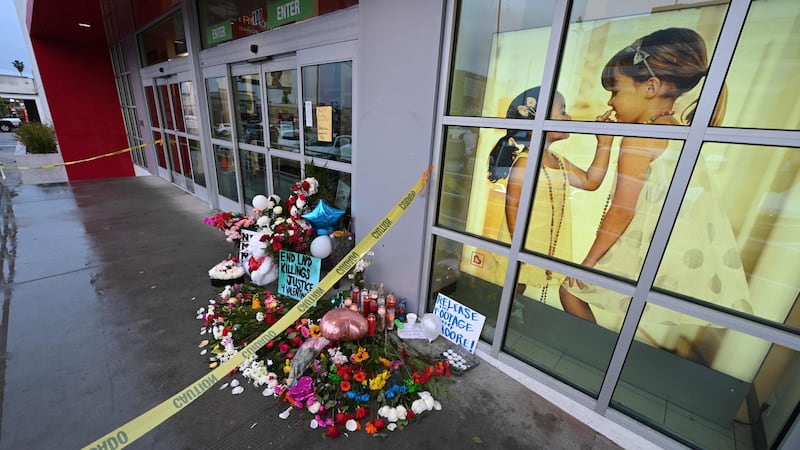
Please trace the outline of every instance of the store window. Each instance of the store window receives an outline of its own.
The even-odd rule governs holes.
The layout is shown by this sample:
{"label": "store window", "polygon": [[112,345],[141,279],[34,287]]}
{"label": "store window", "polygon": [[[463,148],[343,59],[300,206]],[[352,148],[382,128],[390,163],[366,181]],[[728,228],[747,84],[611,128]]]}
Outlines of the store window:
{"label": "store window", "polygon": [[206,79],[206,89],[208,102],[211,131],[212,138],[223,139],[229,141],[232,139],[231,116],[229,106],[229,94],[225,77],[219,77]]}
{"label": "store window", "polygon": [[267,102],[269,126],[270,147],[300,153],[300,127],[298,109],[296,80],[297,70],[287,70],[267,72],[265,76],[268,81],[267,90]]}
{"label": "store window", "polygon": [[185,131],[190,134],[198,136],[200,132],[199,127],[199,123],[198,110],[192,81],[185,81],[180,83],[180,88],[179,97],[183,112]]}
{"label": "store window", "polygon": [[645,330],[643,324],[662,322],[664,317],[677,318],[682,324],[697,320],[659,306],[648,304],[637,331],[637,339],[631,347],[612,398],[612,406],[630,415],[667,431],[678,439],[698,448],[771,448],[790,424],[800,404],[800,353],[784,347],[706,321],[698,330],[665,325]]}
{"label": "store window", "polygon": [[214,145],[214,155],[216,170],[218,191],[220,195],[238,203],[239,199],[237,187],[234,153],[232,149],[218,145]]}
{"label": "store window", "polygon": [[715,305],[791,326],[800,329],[800,321],[792,316],[800,290],[800,249],[796,244],[800,229],[800,149],[764,146],[705,143],[692,174],[691,180],[654,283],[656,288],[685,295]]}
{"label": "store window", "polygon": [[553,17],[555,1],[541,0],[524,2],[513,0],[496,0],[490,1],[475,0],[460,2],[453,58],[453,70],[449,89],[448,114],[460,116],[513,117],[506,107],[515,93],[540,84],[542,77]]}
{"label": "store window", "polygon": [[798,130],[800,123],[797,118],[800,113],[800,106],[794,99],[800,95],[800,86],[785,74],[800,71],[800,58],[796,51],[800,43],[800,34],[795,26],[800,16],[800,3],[792,0],[773,0],[768,2],[758,1],[751,4],[726,80],[727,95],[727,112],[721,126],[735,127]]}
{"label": "store window", "polygon": [[235,92],[236,96],[236,100],[238,135],[239,142],[254,145],[264,146],[264,141],[262,119],[262,110],[260,74],[253,74],[251,75],[243,75],[235,77],[237,87]]}
{"label": "store window", "polygon": [[352,106],[352,61],[346,61],[312,66],[302,67],[302,77],[304,104],[305,154],[309,156],[347,162],[352,160],[351,140],[353,111]]}
{"label": "store window", "polygon": [[202,48],[206,49],[220,44],[263,32],[274,28],[304,20],[358,4],[358,0],[279,0],[275,1],[259,0],[199,0],[198,5]]}
{"label": "store window", "polygon": [[240,148],[239,155],[240,167],[245,204],[251,204],[254,196],[267,192],[266,163],[266,156],[262,153],[245,150]]}
{"label": "store window", "polygon": [[272,157],[272,180],[274,192],[283,198],[287,198],[294,183],[301,179],[302,174],[300,162],[276,157]]}
{"label": "store window", "polygon": [[597,395],[604,379],[630,300],[629,296],[599,287],[595,288],[616,302],[613,309],[597,311],[594,318],[600,327],[576,315],[563,312],[570,307],[559,294],[559,287],[565,276],[530,264],[522,263],[517,273],[516,284],[503,345],[503,350],[592,395]]}
{"label": "store window", "polygon": [[139,47],[142,66],[144,67],[188,55],[184,30],[182,12],[178,11],[142,32],[139,36]]}

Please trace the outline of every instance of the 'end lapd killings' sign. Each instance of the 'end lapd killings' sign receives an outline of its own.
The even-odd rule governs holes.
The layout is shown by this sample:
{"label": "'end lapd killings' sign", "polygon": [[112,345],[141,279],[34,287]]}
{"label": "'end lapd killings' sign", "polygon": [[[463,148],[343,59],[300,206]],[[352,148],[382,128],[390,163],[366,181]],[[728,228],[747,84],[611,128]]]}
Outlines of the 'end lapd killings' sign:
{"label": "'end lapd killings' sign", "polygon": [[442,324],[441,334],[449,340],[474,354],[477,342],[480,336],[481,331],[485,321],[485,316],[459,303],[440,293],[437,297],[435,306],[433,312],[440,320]]}
{"label": "'end lapd killings' sign", "polygon": [[321,260],[315,257],[288,251],[281,250],[279,256],[279,267],[278,290],[279,294],[286,295],[295,299],[300,300],[314,288],[318,284],[320,275]]}

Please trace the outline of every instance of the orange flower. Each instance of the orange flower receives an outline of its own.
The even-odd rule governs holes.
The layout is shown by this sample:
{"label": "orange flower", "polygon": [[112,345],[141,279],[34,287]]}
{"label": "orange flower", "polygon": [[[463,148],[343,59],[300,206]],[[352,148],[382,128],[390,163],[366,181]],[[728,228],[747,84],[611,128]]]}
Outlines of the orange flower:
{"label": "orange flower", "polygon": [[259,299],[256,297],[255,297],[252,302],[252,309],[256,310],[261,309],[261,305]]}
{"label": "orange flower", "polygon": [[309,328],[309,332],[311,337],[321,337],[321,330],[319,326],[315,324],[310,327]]}
{"label": "orange flower", "polygon": [[345,380],[340,383],[340,387],[341,391],[346,392],[350,390],[351,389],[351,385],[349,381],[348,381]]}
{"label": "orange flower", "polygon": [[390,367],[391,363],[391,361],[384,357],[380,357],[379,360],[386,368]]}
{"label": "orange flower", "polygon": [[377,431],[377,429],[371,421],[368,421],[366,424],[365,429],[367,434],[375,434]]}
{"label": "orange flower", "polygon": [[357,352],[356,354],[352,356],[353,362],[358,363],[364,362],[364,361],[368,360],[370,355],[369,354],[364,347],[359,347]]}
{"label": "orange flower", "polygon": [[365,371],[361,370],[352,375],[355,381],[360,383],[365,381],[367,377],[367,375]]}

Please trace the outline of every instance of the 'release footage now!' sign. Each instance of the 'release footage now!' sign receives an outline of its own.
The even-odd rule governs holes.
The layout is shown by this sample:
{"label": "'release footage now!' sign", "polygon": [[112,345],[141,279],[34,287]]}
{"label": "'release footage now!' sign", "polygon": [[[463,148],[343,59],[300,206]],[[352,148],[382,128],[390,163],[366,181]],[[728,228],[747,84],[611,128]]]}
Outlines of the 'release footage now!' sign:
{"label": "'release footage now!' sign", "polygon": [[474,354],[481,331],[485,321],[485,316],[462,304],[440,293],[438,293],[433,311],[433,314],[440,319],[442,325],[440,334],[452,342],[466,349],[472,354]]}

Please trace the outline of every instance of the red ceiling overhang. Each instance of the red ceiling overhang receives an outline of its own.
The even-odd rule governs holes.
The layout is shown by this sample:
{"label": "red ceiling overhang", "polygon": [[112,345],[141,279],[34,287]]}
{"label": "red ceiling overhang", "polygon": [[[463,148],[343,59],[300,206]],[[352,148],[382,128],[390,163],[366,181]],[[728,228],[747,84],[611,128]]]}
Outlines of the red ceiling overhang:
{"label": "red ceiling overhang", "polygon": [[[107,47],[107,45],[102,17],[100,0],[28,0],[26,21],[31,38],[50,39],[71,42],[76,44]],[[79,23],[91,24],[91,28],[80,27]]]}

